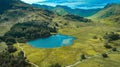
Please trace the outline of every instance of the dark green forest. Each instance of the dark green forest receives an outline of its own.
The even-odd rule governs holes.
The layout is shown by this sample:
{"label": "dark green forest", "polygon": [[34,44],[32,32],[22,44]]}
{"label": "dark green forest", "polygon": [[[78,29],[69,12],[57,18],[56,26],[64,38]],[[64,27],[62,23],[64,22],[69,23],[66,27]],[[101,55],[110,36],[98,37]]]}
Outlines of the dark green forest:
{"label": "dark green forest", "polygon": [[34,22],[29,22],[19,23],[15,24],[10,30],[11,31],[8,31],[2,38],[1,36],[1,40],[5,41],[7,44],[7,45],[11,45],[17,42],[16,41],[16,40],[21,43],[25,43],[25,42],[39,38],[43,38],[51,36],[51,32],[57,32],[55,27],[51,28],[52,27],[48,27],[48,23],[46,22],[42,22],[32,21]]}

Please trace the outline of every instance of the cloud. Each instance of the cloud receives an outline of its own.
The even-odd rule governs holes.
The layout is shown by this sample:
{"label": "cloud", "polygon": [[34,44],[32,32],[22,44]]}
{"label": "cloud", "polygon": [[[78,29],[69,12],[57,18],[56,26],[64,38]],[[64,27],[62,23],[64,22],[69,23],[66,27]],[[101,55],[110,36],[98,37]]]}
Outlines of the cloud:
{"label": "cloud", "polygon": [[72,3],[68,2],[61,3],[59,2],[60,3],[56,2],[58,3],[50,2],[38,2],[40,3],[36,3],[42,5],[54,6],[59,5],[63,5],[71,7],[73,7],[73,8],[77,6],[75,5],[84,4],[84,2],[70,2]]}
{"label": "cloud", "polygon": [[33,3],[46,1],[47,0],[21,0],[21,1],[31,4]]}
{"label": "cloud", "polygon": [[95,8],[102,8],[108,3],[120,3],[120,0],[21,0],[27,3],[37,3],[38,4],[51,6],[62,5],[67,6],[73,8],[80,8],[84,9]]}

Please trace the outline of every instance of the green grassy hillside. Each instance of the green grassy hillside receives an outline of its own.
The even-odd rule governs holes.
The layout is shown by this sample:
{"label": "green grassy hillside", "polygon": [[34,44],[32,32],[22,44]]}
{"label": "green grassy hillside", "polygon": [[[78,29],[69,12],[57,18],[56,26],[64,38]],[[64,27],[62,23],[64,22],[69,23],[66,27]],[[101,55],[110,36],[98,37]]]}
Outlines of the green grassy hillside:
{"label": "green grassy hillside", "polygon": [[[120,9],[120,4],[109,4],[104,7],[104,8],[94,15],[89,18],[95,19],[99,19],[108,20],[108,22],[113,22],[120,23],[120,18],[119,20],[120,16],[120,11],[119,7]],[[107,22],[107,21],[106,20],[106,22]]]}
{"label": "green grassy hillside", "polygon": [[[6,33],[5,32],[9,31],[11,27],[15,24],[19,22],[21,22],[21,23],[25,21],[34,21],[35,20],[49,22],[47,21],[51,22],[52,17],[53,19],[54,13],[52,12],[47,10],[41,9],[40,9],[33,7],[32,6],[22,2],[19,0],[10,0],[10,2],[8,2],[8,0],[4,0],[5,3],[7,2],[11,5],[6,5],[6,6],[10,8],[6,8],[5,5],[6,4],[1,4],[0,5],[2,6],[0,6],[3,10],[4,9],[2,13],[0,15],[0,30],[3,32],[0,32],[0,36],[2,36]],[[2,0],[0,2],[1,3],[4,1]],[[3,27],[4,29],[5,30],[2,29]]]}
{"label": "green grassy hillside", "polygon": [[57,14],[63,16],[61,15],[65,15],[69,13],[62,8],[56,8],[52,10],[57,13]]}

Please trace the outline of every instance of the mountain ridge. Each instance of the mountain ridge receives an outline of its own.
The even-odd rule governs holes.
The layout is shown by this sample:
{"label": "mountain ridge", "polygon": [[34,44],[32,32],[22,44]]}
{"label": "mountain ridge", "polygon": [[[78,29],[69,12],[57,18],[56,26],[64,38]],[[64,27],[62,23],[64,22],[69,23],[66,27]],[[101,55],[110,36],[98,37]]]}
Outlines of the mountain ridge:
{"label": "mountain ridge", "polygon": [[114,4],[107,4],[102,10],[95,14],[96,15],[91,16],[91,18],[96,19],[104,19],[109,21],[116,22],[120,23],[119,21],[120,19],[119,20],[120,16],[120,11],[119,7],[120,9],[120,4],[112,3]]}
{"label": "mountain ridge", "polygon": [[[56,12],[54,11],[58,11],[55,9],[61,8],[59,9],[65,10],[63,11],[69,14],[75,14],[83,17],[87,17],[93,15],[102,9],[77,9],[79,8],[73,9],[71,8],[66,6],[58,5],[54,7],[45,5],[35,4],[31,4],[36,7],[45,9],[50,10]],[[60,13],[58,12],[57,12],[58,14]],[[64,13],[63,15],[65,15]]]}

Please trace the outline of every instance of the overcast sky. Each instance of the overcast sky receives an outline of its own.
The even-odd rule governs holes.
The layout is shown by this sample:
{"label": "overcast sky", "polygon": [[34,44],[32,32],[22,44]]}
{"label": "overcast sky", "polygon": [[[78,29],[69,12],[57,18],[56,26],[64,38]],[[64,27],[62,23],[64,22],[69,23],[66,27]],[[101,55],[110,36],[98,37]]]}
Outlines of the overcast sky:
{"label": "overcast sky", "polygon": [[68,6],[72,8],[78,8],[87,9],[98,8],[102,8],[108,3],[120,3],[120,0],[21,0],[23,1],[30,4],[34,3],[44,5],[54,6],[59,5],[63,5]]}

